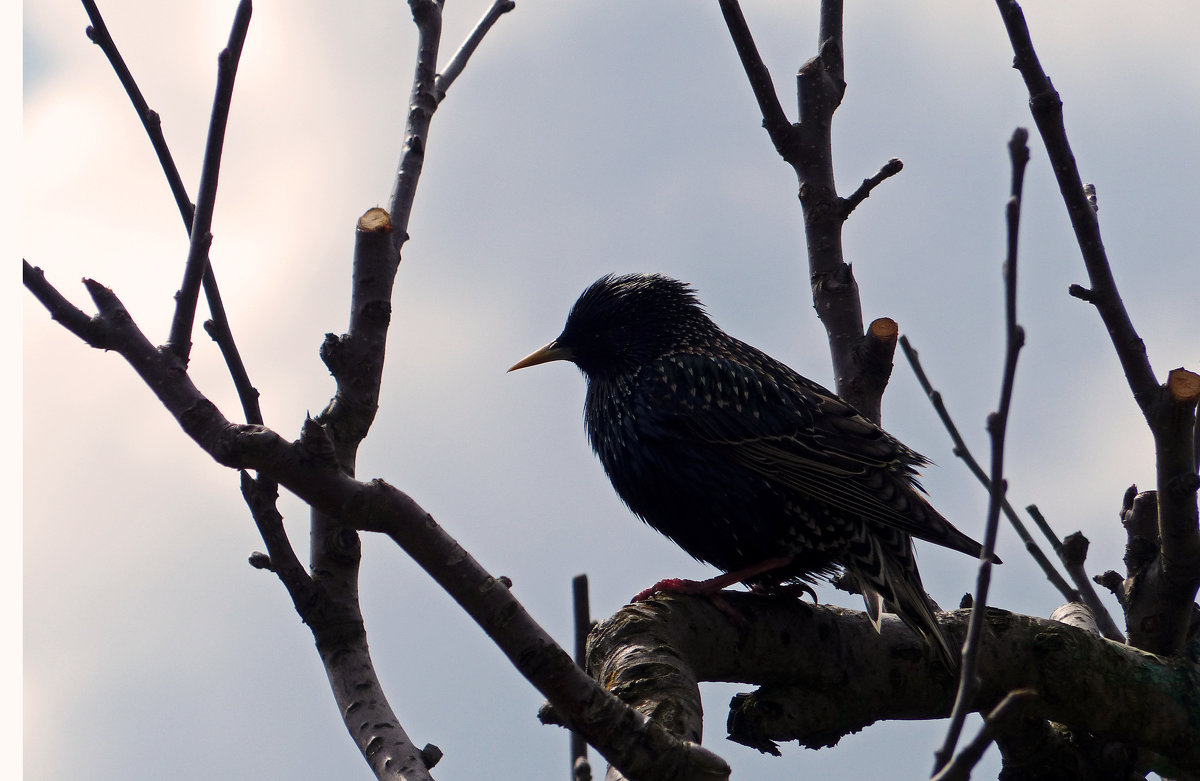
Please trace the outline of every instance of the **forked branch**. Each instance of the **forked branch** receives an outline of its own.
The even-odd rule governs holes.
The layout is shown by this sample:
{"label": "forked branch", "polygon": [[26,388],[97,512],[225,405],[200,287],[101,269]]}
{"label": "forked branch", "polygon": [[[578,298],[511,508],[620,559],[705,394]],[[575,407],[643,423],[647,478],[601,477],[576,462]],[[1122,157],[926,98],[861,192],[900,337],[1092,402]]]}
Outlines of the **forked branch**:
{"label": "forked branch", "polygon": [[[902,170],[901,161],[892,159],[847,198],[838,197],[833,175],[832,120],[845,92],[843,49],[843,5],[841,0],[822,0],[820,12],[818,54],[802,65],[797,76],[798,122],[790,122],[781,106],[769,72],[763,62],[737,0],[719,0],[723,16],[761,112],[764,125],[778,154],[794,169],[799,185],[799,196],[804,215],[809,270],[814,305],[828,335],[837,393],[873,422],[881,422],[881,397],[890,376],[895,339],[870,345],[871,335],[863,331],[863,316],[857,284],[843,254],[842,227],[848,216],[878,184]],[[879,346],[888,348],[882,355]]]}
{"label": "forked branch", "polygon": [[1147,421],[1155,442],[1160,553],[1154,567],[1149,567],[1137,593],[1143,604],[1138,614],[1152,619],[1129,623],[1130,643],[1161,654],[1177,653],[1184,647],[1200,582],[1200,515],[1198,507],[1196,408],[1200,393],[1189,391],[1198,375],[1185,369],[1176,369],[1166,384],[1160,385],[1151,367],[1144,344],[1134,328],[1117,289],[1101,238],[1094,202],[1083,183],[1065,131],[1061,100],[1038,60],[1022,10],[1015,0],[996,0],[1014,52],[1014,66],[1021,74],[1029,91],[1031,111],[1046,148],[1089,276],[1090,288],[1072,286],[1072,294],[1094,305],[1104,323],[1134,398]]}
{"label": "forked branch", "polygon": [[[104,53],[125,90],[146,132],[162,168],[186,229],[190,235],[195,214],[195,206],[191,201],[162,131],[161,116],[150,108],[117,46],[94,0],[81,0],[91,22],[85,33]],[[248,423],[262,423],[263,419],[258,401],[259,393],[252,383],[235,342],[211,262],[206,264],[202,282],[211,318],[204,323],[205,330],[217,344],[229,369]]]}

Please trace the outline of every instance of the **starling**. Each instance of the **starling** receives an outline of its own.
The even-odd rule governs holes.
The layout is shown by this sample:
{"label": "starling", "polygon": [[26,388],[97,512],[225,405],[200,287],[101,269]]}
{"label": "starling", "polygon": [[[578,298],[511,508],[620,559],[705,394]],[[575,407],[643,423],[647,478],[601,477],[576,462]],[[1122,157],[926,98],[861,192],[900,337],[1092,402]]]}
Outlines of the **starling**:
{"label": "starling", "polygon": [[936,649],[951,669],[958,669],[958,654],[940,632],[916,566],[912,536],[978,557],[982,547],[953,526],[924,499],[915,470],[928,461],[880,429],[841,398],[755,348],[726,334],[709,318],[691,286],[660,274],[603,276],[578,297],[558,338],[516,363],[509,371],[555,360],[573,361],[586,377],[585,425],[590,442],[617,493],[634,513],[694,557],[729,573],[713,591],[739,581],[765,590],[789,583],[805,584],[843,569],[857,577],[872,621],[878,631],[882,609],[892,611]]}

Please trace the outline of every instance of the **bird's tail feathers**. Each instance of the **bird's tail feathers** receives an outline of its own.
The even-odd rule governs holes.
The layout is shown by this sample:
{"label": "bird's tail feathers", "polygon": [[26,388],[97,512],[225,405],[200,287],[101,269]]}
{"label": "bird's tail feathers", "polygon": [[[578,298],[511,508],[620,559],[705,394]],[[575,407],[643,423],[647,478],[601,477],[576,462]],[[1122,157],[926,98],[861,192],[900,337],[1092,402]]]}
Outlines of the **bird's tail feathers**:
{"label": "bird's tail feathers", "polygon": [[953,647],[940,629],[930,602],[923,588],[909,536],[898,532],[892,540],[888,534],[879,535],[868,532],[861,545],[853,545],[855,555],[854,564],[850,567],[858,579],[863,593],[867,613],[877,632],[881,627],[881,614],[884,609],[892,612],[936,650],[939,656],[951,672],[958,672],[961,650]]}

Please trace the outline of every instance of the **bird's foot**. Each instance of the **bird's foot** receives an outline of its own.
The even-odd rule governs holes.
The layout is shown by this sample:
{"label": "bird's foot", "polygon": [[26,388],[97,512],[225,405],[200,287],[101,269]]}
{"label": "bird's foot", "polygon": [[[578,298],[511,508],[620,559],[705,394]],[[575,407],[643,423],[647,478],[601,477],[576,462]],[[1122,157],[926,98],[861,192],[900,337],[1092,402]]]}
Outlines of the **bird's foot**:
{"label": "bird's foot", "polygon": [[745,617],[722,597],[720,592],[727,586],[737,581],[730,581],[728,574],[701,581],[677,578],[672,578],[661,580],[633,597],[632,603],[642,602],[657,594],[664,594],[668,593],[707,597],[717,609],[729,618],[734,624],[743,626],[749,623]]}
{"label": "bird's foot", "polygon": [[640,602],[660,593],[668,593],[701,596],[713,596],[730,584],[725,582],[725,575],[719,577],[701,581],[677,578],[670,578],[661,580],[640,592],[633,597],[631,602]]}
{"label": "bird's foot", "polygon": [[711,596],[732,585],[755,578],[761,575],[787,566],[793,559],[793,555],[783,555],[766,560],[755,565],[728,572],[703,581],[675,578],[661,580],[633,597],[632,602],[640,602],[658,593],[673,593],[706,596]]}
{"label": "bird's foot", "polygon": [[756,593],[775,596],[791,596],[802,597],[805,593],[811,596],[814,604],[819,604],[819,600],[814,589],[810,584],[802,582],[795,582],[786,584],[763,585],[757,584],[752,586],[750,589]]}

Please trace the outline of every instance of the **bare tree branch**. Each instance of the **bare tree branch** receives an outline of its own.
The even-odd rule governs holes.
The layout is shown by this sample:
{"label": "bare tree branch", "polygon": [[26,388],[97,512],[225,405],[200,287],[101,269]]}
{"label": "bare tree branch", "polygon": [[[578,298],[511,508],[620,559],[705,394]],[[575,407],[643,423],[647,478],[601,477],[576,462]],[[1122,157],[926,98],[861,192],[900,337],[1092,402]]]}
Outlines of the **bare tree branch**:
{"label": "bare tree branch", "polygon": [[1024,342],[1024,332],[1016,319],[1017,272],[1019,227],[1024,174],[1029,158],[1028,131],[1018,127],[1009,143],[1012,171],[1011,196],[1006,208],[1007,248],[1004,271],[1006,346],[999,404],[996,412],[988,416],[987,427],[992,440],[991,481],[987,519],[971,616],[963,649],[959,685],[945,741],[936,754],[935,773],[951,761],[962,729],[980,686],[977,669],[982,646],[982,633],[1001,508],[1005,498],[1004,461],[1005,437],[1013,390],[1018,356]]}
{"label": "bare tree branch", "polygon": [[417,185],[423,166],[425,150],[431,119],[438,105],[435,89],[437,73],[436,68],[441,32],[441,5],[433,0],[408,0],[418,32],[418,46],[401,156],[388,209],[392,228],[392,240],[398,253],[408,238],[407,229]]}
{"label": "bare tree branch", "polygon": [[[1123,643],[1127,641],[1102,603],[1086,573],[1085,566],[1087,552],[1090,544],[1087,538],[1079,531],[1067,536],[1065,542],[1059,546],[1058,553],[1068,573],[1077,585],[1083,602],[1093,616],[1099,632],[1109,639]],[[1031,506],[1036,511],[1037,507]]]}
{"label": "bare tree branch", "polygon": [[[109,31],[94,0],[82,0],[92,24],[86,31],[87,36],[103,51],[127,93],[154,149],[186,228],[190,234],[195,214],[195,208],[189,197],[162,131],[161,118],[158,113],[150,108]],[[258,402],[259,393],[253,386],[234,340],[211,262],[206,266],[202,282],[211,317],[204,325],[206,331],[217,344],[230,371],[248,423],[262,423],[263,419]]]}
{"label": "bare tree branch", "polygon": [[445,68],[435,81],[434,92],[436,100],[440,105],[450,87],[461,73],[467,62],[488,32],[501,16],[515,8],[515,0],[495,0]]}
{"label": "bare tree branch", "polygon": [[[837,393],[873,422],[881,422],[881,396],[890,376],[891,356],[865,364],[859,360],[874,351],[863,343],[873,337],[864,333],[861,304],[851,266],[844,261],[841,230],[846,218],[877,184],[900,171],[903,164],[893,159],[848,198],[839,198],[834,181],[832,155],[832,120],[845,92],[842,31],[842,0],[822,0],[817,56],[804,63],[797,76],[799,122],[790,123],[779,103],[771,77],[759,54],[737,0],[719,0],[723,16],[763,116],[763,123],[779,155],[795,170],[799,185],[799,196],[804,214],[811,287],[815,307],[828,335]],[[882,343],[894,350],[895,341]]]}
{"label": "bare tree branch", "polygon": [[240,0],[227,47],[218,55],[218,76],[194,216],[189,234],[191,240],[181,288],[176,295],[176,307],[167,344],[186,367],[191,347],[191,337],[199,292],[205,272],[209,264],[208,252],[212,240],[211,227],[219,176],[224,139],[237,69],[252,13],[251,0]]}
{"label": "bare tree branch", "polygon": [[899,173],[903,168],[903,162],[897,158],[892,158],[884,164],[877,173],[865,179],[856,191],[842,201],[842,205],[844,213],[843,219],[848,218],[851,212],[870,195],[871,191],[885,180]]}
{"label": "bare tree branch", "polygon": [[[592,626],[587,574],[579,574],[572,579],[572,592],[574,635],[574,661],[582,669],[586,668],[586,654],[587,642]],[[583,781],[578,777],[585,772],[589,778],[591,773],[588,761],[587,744],[582,735],[572,731],[570,743],[570,750],[572,777],[575,781]]]}
{"label": "bare tree branch", "polygon": [[83,5],[92,24],[86,30],[86,34],[104,53],[129,97],[155,151],[177,205],[190,232],[194,209],[163,134],[160,115],[150,108],[109,31],[94,0],[82,0]]}
{"label": "bare tree branch", "polygon": [[1010,692],[986,717],[984,725],[974,739],[933,777],[932,781],[966,781],[986,750],[997,738],[997,734],[1012,722],[1026,714],[1036,701],[1037,695],[1033,690],[1021,689]]}
{"label": "bare tree branch", "polygon": [[53,319],[90,346],[100,349],[108,349],[111,337],[105,323],[100,319],[91,317],[73,305],[52,285],[46,280],[44,271],[40,268],[33,266],[23,259],[23,285],[38,299],[51,315]]}
{"label": "bare tree branch", "polygon": [[795,129],[783,110],[769,72],[761,58],[737,0],[719,0],[719,5],[763,117],[763,125],[781,157],[794,166],[798,165],[799,151],[796,141]]}
{"label": "bare tree branch", "polygon": [[[253,566],[273,570],[287,590],[297,612],[313,633],[333,694],[351,737],[378,778],[417,781],[431,778],[428,773],[440,756],[440,750],[433,746],[418,750],[393,713],[372,664],[363,623],[355,604],[349,611],[339,598],[337,586],[329,587],[331,580],[328,575],[313,579],[293,552],[275,504],[278,496],[277,485],[267,478],[251,479],[244,470],[241,474],[243,494],[268,549],[268,554],[251,558]],[[321,437],[321,429],[309,420],[302,439],[310,450],[314,448],[313,437]],[[352,559],[357,553],[357,536],[341,537],[343,544],[349,546]]]}
{"label": "bare tree branch", "polygon": [[[357,592],[359,545],[357,535],[336,518],[313,508],[313,579],[295,557],[275,506],[275,483],[262,475],[257,482],[244,475],[243,491],[269,552],[250,557],[252,565],[273,570],[287,589],[299,613],[312,630],[347,728],[379,778],[425,778],[437,749],[418,751],[402,730],[388,704],[371,662]],[[350,328],[345,336],[328,335],[321,354],[338,381],[338,391],[319,420],[307,422],[298,447],[318,452],[352,475],[357,447],[367,433],[377,408],[390,312],[390,299],[402,240],[393,242],[390,216],[385,210],[371,210],[360,220],[355,259]],[[148,108],[94,4],[84,0],[94,24],[89,33],[109,57],[144,122],[193,239],[188,270],[172,328],[172,345],[178,348],[181,324],[186,320],[188,339],[195,308],[194,269],[204,268],[203,283],[215,317],[204,325],[226,356],[251,423],[262,423],[256,392],[250,384],[235,347],[206,252],[209,236],[221,147],[236,67],[250,17],[250,2],[240,4],[228,49],[222,52],[198,210],[188,200],[154,113]],[[428,95],[432,70],[425,65],[435,59],[440,33],[440,5],[412,4],[422,37],[413,95]],[[513,4],[498,2],[477,28],[454,61],[444,87],[454,80],[489,27]],[[406,224],[420,166],[405,167],[409,203],[401,205]],[[416,136],[422,150],[429,119],[414,134],[410,115],[409,140]],[[97,338],[90,319],[84,317],[93,340]],[[72,322],[83,335],[83,324],[75,317]],[[190,344],[183,344],[183,362]]]}
{"label": "bare tree branch", "polygon": [[[811,748],[829,746],[879,720],[943,718],[950,712],[955,694],[954,681],[934,652],[897,618],[887,614],[878,633],[863,612],[737,591],[721,595],[747,621],[737,626],[708,599],[667,594],[625,607],[597,627],[589,642],[589,669],[630,704],[690,736],[700,727],[689,713],[699,698],[687,681],[728,681],[760,685],[756,692],[735,696],[729,716],[730,739],[769,753],[778,752],[777,741],[794,741]],[[1200,704],[1194,696],[1196,667],[1192,662],[1168,661],[1058,622],[986,609],[986,640],[979,662],[982,685],[973,708],[990,709],[1015,689],[1035,689],[1041,697],[1046,718],[1105,740],[1128,742],[1165,754],[1181,767],[1200,768],[1200,748],[1191,739]],[[954,639],[964,636],[970,611],[937,614],[942,631]]]}
{"label": "bare tree branch", "polygon": [[1076,235],[1092,285],[1089,293],[1108,329],[1134,395],[1144,410],[1158,385],[1148,361],[1144,344],[1137,335],[1117,291],[1100,234],[1097,214],[1087,195],[1065,131],[1061,98],[1040,65],[1020,6],[1013,0],[996,0],[1015,54],[1014,66],[1021,74],[1029,91],[1031,111],[1046,148]]}
{"label": "bare tree branch", "polygon": [[1192,614],[1192,608],[1200,583],[1200,514],[1196,500],[1200,479],[1197,475],[1196,432],[1196,406],[1199,393],[1188,391],[1196,374],[1179,368],[1176,381],[1160,386],[1149,363],[1145,346],[1134,328],[1118,292],[1100,234],[1095,205],[1084,186],[1065,131],[1061,99],[1039,63],[1021,7],[1013,0],[996,0],[1015,55],[1014,66],[1021,74],[1029,91],[1031,112],[1046,147],[1087,271],[1091,287],[1072,286],[1071,293],[1093,304],[1105,325],[1133,395],[1154,436],[1157,473],[1158,522],[1161,551],[1158,561],[1142,584],[1142,594],[1157,606],[1153,630],[1143,633],[1130,626],[1130,641],[1158,653],[1176,653],[1184,646]]}
{"label": "bare tree branch", "polygon": [[[340,337],[327,333],[320,355],[337,382],[336,393],[318,419],[306,425],[307,443],[326,442],[340,471],[354,476],[358,446],[368,433],[377,411],[391,315],[391,297],[416,188],[422,169],[431,116],[439,102],[434,98],[435,68],[441,33],[441,5],[423,0],[412,0],[411,6],[419,40],[401,162],[390,209],[370,209],[358,220],[353,268],[349,329]],[[313,504],[311,515],[311,564],[314,578],[330,608],[331,619],[320,625],[334,629],[328,632],[312,627],[347,729],[380,779],[413,768],[422,773],[432,766],[429,758],[416,751],[392,711],[370,657],[359,599],[358,580],[361,552],[357,532],[338,514]],[[469,43],[472,51],[495,19],[485,18]],[[456,63],[460,72],[469,55],[467,50]],[[376,711],[368,718],[358,711],[364,708]],[[337,631],[343,626],[353,627],[353,632]]]}
{"label": "bare tree branch", "polygon": [[[363,484],[344,472],[323,427],[313,421],[307,422],[299,442],[289,443],[265,426],[232,424],[195,386],[169,350],[151,345],[114,293],[93,280],[83,280],[99,311],[97,326],[107,348],[123,356],[190,437],[217,462],[231,468],[257,470],[290,490],[315,510],[356,530],[387,534],[409,554],[479,624],[516,667],[585,738],[612,763],[637,775],[640,769],[660,761],[665,752],[679,760],[687,778],[721,778],[729,768],[718,756],[700,746],[679,740],[658,725],[623,704],[588,677],[523,608],[503,583],[490,575],[410,497],[379,479]],[[43,293],[41,299],[57,320],[79,311],[62,296]],[[357,555],[357,535],[336,537],[348,559]],[[348,623],[340,604],[342,635],[358,636],[358,623]],[[317,642],[329,669],[342,658],[328,658],[320,637]],[[366,656],[353,664],[368,664],[364,680],[374,680]],[[635,734],[634,742],[616,742],[617,735]],[[340,653],[346,653],[346,638],[338,637]],[[366,654],[365,633],[359,645]],[[343,709],[344,719],[355,715]]]}

